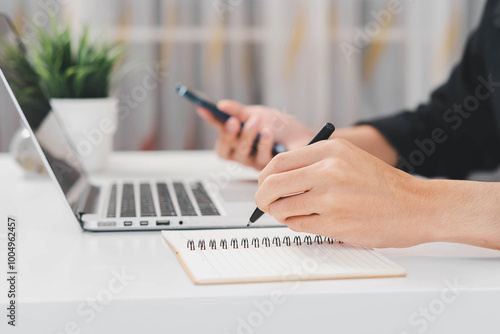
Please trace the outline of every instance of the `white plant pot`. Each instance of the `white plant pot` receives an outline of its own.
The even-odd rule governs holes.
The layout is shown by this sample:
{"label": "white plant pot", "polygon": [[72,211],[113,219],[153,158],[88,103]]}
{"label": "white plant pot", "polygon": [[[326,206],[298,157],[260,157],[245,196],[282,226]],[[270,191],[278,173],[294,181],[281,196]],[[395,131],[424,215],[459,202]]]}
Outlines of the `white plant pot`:
{"label": "white plant pot", "polygon": [[100,99],[51,99],[51,105],[53,110],[63,125],[65,131],[70,140],[72,145],[76,152],[77,156],[87,171],[95,171],[100,170],[106,166],[113,149],[113,136],[117,129],[118,117],[118,100],[115,98],[104,98]]}

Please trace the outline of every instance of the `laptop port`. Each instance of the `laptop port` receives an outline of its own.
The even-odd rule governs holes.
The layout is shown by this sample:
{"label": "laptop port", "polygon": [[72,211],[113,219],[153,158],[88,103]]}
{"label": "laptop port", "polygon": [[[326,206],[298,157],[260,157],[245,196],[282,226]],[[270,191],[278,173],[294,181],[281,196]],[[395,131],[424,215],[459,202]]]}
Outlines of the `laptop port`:
{"label": "laptop port", "polygon": [[128,226],[126,227],[131,226],[132,226],[133,222],[131,221],[125,221],[124,224],[124,226]]}
{"label": "laptop port", "polygon": [[116,226],[116,222],[114,221],[110,221],[108,222],[98,222],[98,227],[112,227]]}
{"label": "laptop port", "polygon": [[157,226],[166,226],[170,225],[170,220],[157,220],[156,223]]}
{"label": "laptop port", "polygon": [[140,221],[140,225],[142,226],[146,226],[150,223],[147,221]]}

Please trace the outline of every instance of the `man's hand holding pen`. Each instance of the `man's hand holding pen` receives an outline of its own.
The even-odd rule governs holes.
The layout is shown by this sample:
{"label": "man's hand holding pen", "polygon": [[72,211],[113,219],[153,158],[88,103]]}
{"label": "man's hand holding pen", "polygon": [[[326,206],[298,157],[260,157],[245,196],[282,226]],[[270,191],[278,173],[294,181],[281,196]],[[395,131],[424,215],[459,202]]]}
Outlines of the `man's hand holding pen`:
{"label": "man's hand holding pen", "polygon": [[[259,188],[255,196],[255,200],[258,207],[295,231],[319,234],[347,242],[372,247],[403,247],[415,245],[425,241],[425,213],[428,199],[418,192],[420,180],[388,165],[343,139],[332,139],[278,155],[264,168],[259,177]],[[290,194],[298,195],[283,197]]]}

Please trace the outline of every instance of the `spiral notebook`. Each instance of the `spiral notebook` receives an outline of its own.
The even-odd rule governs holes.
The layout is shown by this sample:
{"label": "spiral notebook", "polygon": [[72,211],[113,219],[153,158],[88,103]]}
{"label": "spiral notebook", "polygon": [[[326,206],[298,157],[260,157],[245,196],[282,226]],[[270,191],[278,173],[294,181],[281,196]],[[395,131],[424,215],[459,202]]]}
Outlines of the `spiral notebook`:
{"label": "spiral notebook", "polygon": [[248,228],[246,229],[228,229],[172,231],[162,231],[162,236],[175,252],[181,264],[192,281],[197,284],[244,283],[257,282],[314,280],[352,278],[398,277],[405,276],[405,269],[373,250],[340,242],[333,239],[311,234],[294,232],[286,228]]}

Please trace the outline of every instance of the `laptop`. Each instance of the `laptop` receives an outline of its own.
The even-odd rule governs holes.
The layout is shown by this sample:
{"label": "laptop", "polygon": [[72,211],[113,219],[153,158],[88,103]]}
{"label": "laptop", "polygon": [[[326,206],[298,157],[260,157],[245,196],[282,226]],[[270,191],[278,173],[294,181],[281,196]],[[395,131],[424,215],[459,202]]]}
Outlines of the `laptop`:
{"label": "laptop", "polygon": [[[247,219],[255,207],[253,197],[257,187],[256,183],[241,182],[235,181],[226,188],[220,189],[209,184],[210,180],[197,179],[195,175],[191,178],[179,178],[174,175],[166,175],[160,179],[140,178],[108,180],[100,184],[94,184],[90,180],[65,133],[57,116],[52,110],[48,99],[39,84],[39,78],[26,60],[24,46],[7,16],[0,14],[0,95],[7,96],[0,107],[17,111],[30,134],[35,147],[39,153],[49,174],[59,189],[61,196],[83,229],[90,231],[116,231],[221,228],[237,228],[246,226]],[[254,226],[283,226],[269,216],[258,221]],[[13,52],[23,54],[14,61],[10,56]]]}

